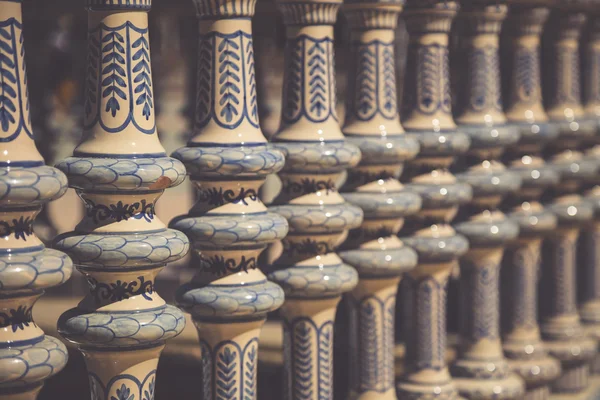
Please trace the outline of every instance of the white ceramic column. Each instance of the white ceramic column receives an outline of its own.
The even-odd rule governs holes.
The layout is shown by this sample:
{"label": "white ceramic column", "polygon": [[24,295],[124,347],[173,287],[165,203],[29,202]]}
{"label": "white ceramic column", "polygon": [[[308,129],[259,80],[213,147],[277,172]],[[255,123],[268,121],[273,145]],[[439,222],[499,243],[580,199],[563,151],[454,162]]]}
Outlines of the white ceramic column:
{"label": "white ceramic column", "polygon": [[89,292],[76,307],[64,313],[58,321],[59,332],[68,340],[77,344],[85,359],[92,399],[154,399],[158,359],[166,340],[178,335],[185,326],[185,315],[177,308],[166,303],[155,290],[155,278],[168,262],[179,260],[188,252],[189,242],[184,234],[166,227],[155,214],[155,204],[165,189],[179,184],[186,178],[183,163],[167,156],[158,138],[155,122],[155,111],[147,14],[151,7],[151,0],[134,0],[126,3],[114,0],[86,0],[85,4],[88,11],[88,46],[84,111],[83,136],[72,156],[58,163],[57,167],[67,175],[70,187],[74,188],[85,203],[85,215],[74,231],[55,237],[54,246],[70,255],[78,269],[85,275],[89,285]]}
{"label": "white ceramic column", "polygon": [[360,278],[357,287],[345,296],[349,317],[349,367],[350,399],[396,399],[394,380],[394,334],[397,287],[403,273],[414,267],[417,261],[416,253],[396,237],[404,222],[404,217],[415,214],[420,208],[421,200],[418,195],[407,190],[398,180],[406,160],[414,158],[419,148],[417,140],[407,137],[400,123],[397,107],[396,75],[394,43],[397,18],[404,1],[390,2],[386,1],[368,2],[360,1],[346,1],[343,9],[350,27],[350,64],[347,89],[345,121],[342,129],[348,141],[357,145],[362,153],[361,164],[348,170],[348,177],[341,191],[347,201],[362,208],[365,215],[362,227],[351,231],[340,255],[344,261],[356,268]]}
{"label": "white ceramic column", "polygon": [[363,210],[346,202],[335,186],[343,172],[360,161],[360,150],[343,138],[335,108],[337,103],[336,94],[333,27],[341,1],[308,0],[294,1],[278,0],[286,29],[285,64],[281,122],[280,129],[272,138],[274,145],[286,153],[286,163],[279,175],[282,182],[282,190],[270,209],[284,216],[289,222],[290,232],[283,242],[283,252],[269,277],[281,285],[285,290],[286,298],[280,312],[284,320],[284,398],[296,400],[305,399],[333,400],[333,330],[336,308],[342,294],[353,289],[357,283],[357,273],[334,253],[335,248],[344,240],[349,229],[359,228],[363,218]]}
{"label": "white ceramic column", "polygon": [[35,146],[30,114],[23,30],[22,5],[20,0],[0,1],[0,235],[1,239],[0,246],[0,398],[8,400],[35,400],[45,380],[60,372],[67,363],[68,355],[66,347],[60,340],[46,335],[33,321],[32,310],[36,301],[44,294],[44,290],[61,284],[68,280],[72,272],[72,262],[64,253],[46,248],[33,231],[34,220],[46,203],[62,196],[67,188],[67,180],[64,174],[54,168],[46,166],[42,157]]}
{"label": "white ceramic column", "polygon": [[193,136],[185,147],[176,151],[173,156],[183,161],[198,192],[198,201],[188,214],[174,219],[171,225],[187,234],[193,244],[192,265],[197,271],[191,282],[182,286],[177,293],[177,302],[191,314],[199,334],[202,359],[202,373],[198,388],[204,399],[257,399],[258,337],[267,313],[280,307],[283,301],[283,290],[277,285],[268,281],[260,268],[259,257],[268,244],[280,240],[287,234],[288,224],[284,218],[267,210],[258,197],[258,192],[267,175],[278,172],[285,164],[282,152],[269,146],[259,127],[252,20],[255,10],[255,2],[251,0],[194,0],[198,17],[198,54],[196,112]]}
{"label": "white ceramic column", "polygon": [[465,152],[469,146],[469,138],[463,133],[458,131],[452,117],[449,69],[448,33],[458,9],[457,2],[408,0],[404,14],[410,39],[407,58],[402,115],[407,135],[418,140],[421,150],[414,160],[409,161],[404,173],[409,183],[406,187],[422,197],[422,209],[413,217],[408,218],[400,234],[404,243],[416,250],[419,260],[416,268],[407,273],[404,279],[402,297],[404,336],[406,343],[406,371],[397,386],[399,398],[422,399],[438,398],[451,399],[459,398],[446,364],[446,301],[448,277],[456,265],[456,260],[468,250],[468,242],[465,237],[456,233],[449,224],[455,216],[459,206],[469,201],[472,194],[470,186],[460,182],[446,169],[454,162],[454,157]]}

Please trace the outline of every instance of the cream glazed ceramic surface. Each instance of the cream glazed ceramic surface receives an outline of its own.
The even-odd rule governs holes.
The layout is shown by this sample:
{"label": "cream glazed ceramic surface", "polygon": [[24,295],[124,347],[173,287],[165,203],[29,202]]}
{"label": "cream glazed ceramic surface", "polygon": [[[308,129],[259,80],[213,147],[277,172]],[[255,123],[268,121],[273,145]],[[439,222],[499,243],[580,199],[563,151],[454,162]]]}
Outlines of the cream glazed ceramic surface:
{"label": "cream glazed ceramic surface", "polygon": [[92,399],[130,398],[154,398],[158,358],[166,340],[179,334],[185,326],[185,317],[178,308],[166,304],[154,289],[155,277],[167,263],[181,258],[188,252],[189,241],[181,232],[167,228],[155,215],[155,203],[166,188],[180,184],[185,179],[185,169],[180,161],[167,157],[158,139],[156,130],[147,13],[151,6],[150,0],[137,0],[125,4],[111,0],[87,0],[88,18],[88,48],[83,137],[72,156],[56,165],[68,176],[70,186],[76,190],[86,205],[85,215],[74,231],[57,237],[53,246],[70,255],[77,267],[87,278],[90,291],[78,305],[61,316],[58,322],[58,331],[67,339],[80,347],[86,362]]}
{"label": "cream glazed ceramic surface", "polygon": [[351,96],[346,105],[345,122],[342,129],[348,141],[357,145],[362,153],[361,163],[348,171],[348,177],[342,191],[347,201],[362,208],[365,219],[360,227],[350,231],[339,257],[358,270],[360,280],[356,288],[344,297],[349,315],[350,343],[349,367],[350,399],[365,399],[396,400],[394,380],[394,323],[396,294],[401,275],[416,265],[418,257],[413,250],[403,244],[396,236],[403,224],[405,216],[416,213],[422,204],[419,195],[406,190],[398,180],[404,161],[415,156],[419,148],[417,140],[406,137],[399,121],[395,76],[394,32],[403,1],[347,1],[344,6],[344,12],[350,26],[351,65],[348,85]]}
{"label": "cream glazed ceramic surface", "polygon": [[505,114],[508,122],[519,129],[521,138],[516,146],[511,146],[511,151],[516,151],[523,154],[534,154],[540,152],[543,145],[556,138],[559,134],[559,127],[555,124],[550,124],[542,101],[540,44],[543,27],[549,16],[548,1],[544,0],[509,0],[509,13],[504,25],[503,35],[507,36],[506,45],[503,49],[502,60],[506,61],[507,79],[504,83],[507,87]]}
{"label": "cream glazed ceramic surface", "polygon": [[448,38],[451,23],[458,10],[457,2],[435,1],[410,1],[406,3],[404,16],[410,37],[403,107],[403,117],[408,136],[416,138],[420,145],[420,152],[416,159],[410,161],[405,173],[410,183],[404,187],[422,196],[422,208],[416,215],[408,217],[400,234],[404,243],[416,251],[419,259],[417,266],[406,274],[402,282],[402,314],[406,347],[406,371],[397,384],[398,397],[402,399],[453,399],[459,397],[448,371],[445,358],[446,346],[446,287],[450,273],[456,264],[456,259],[468,250],[468,242],[464,237],[456,233],[449,223],[455,216],[459,206],[469,201],[472,194],[470,186],[459,182],[446,168],[451,165],[455,156],[466,151],[469,145],[469,139],[465,134],[457,131],[452,117],[451,98],[449,89]]}
{"label": "cream glazed ceramic surface", "polygon": [[46,379],[61,371],[66,364],[68,357],[67,350],[62,342],[55,338],[45,335],[32,319],[32,308],[45,289],[62,284],[71,276],[72,262],[64,253],[46,248],[33,231],[33,223],[44,204],[63,195],[67,188],[67,180],[64,174],[54,168],[46,166],[34,143],[30,115],[24,50],[22,10],[21,1],[0,1],[0,75],[2,82],[2,93],[0,103],[0,233],[2,240],[0,246],[0,398],[10,400],[34,400]]}
{"label": "cream glazed ceramic surface", "polygon": [[548,23],[553,29],[548,31],[548,54],[545,84],[548,88],[548,95],[545,99],[547,106],[547,112],[551,123],[555,124],[559,130],[559,135],[558,139],[562,142],[569,142],[571,148],[596,133],[596,121],[586,119],[584,109],[582,105],[580,71],[580,58],[579,41],[586,17],[580,6],[584,1],[573,1],[556,1]]}
{"label": "cream glazed ceramic surface", "polygon": [[358,278],[355,269],[345,264],[333,251],[346,238],[348,230],[360,227],[364,214],[359,207],[349,204],[337,191],[335,184],[346,169],[357,165],[360,159],[360,152],[357,146],[348,142],[342,134],[335,109],[336,101],[333,30],[341,0],[331,1],[310,0],[296,1],[279,0],[278,6],[286,26],[285,63],[281,127],[272,138],[273,144],[287,155],[285,165],[279,175],[283,189],[270,208],[287,219],[290,227],[288,236],[283,240],[282,254],[275,262],[269,277],[284,288],[286,299],[281,309],[284,327],[284,375],[286,380],[284,398],[295,399],[320,399],[329,400],[333,398],[333,330],[335,311],[342,294],[351,290],[356,286]]}
{"label": "cream glazed ceramic surface", "polygon": [[506,3],[494,1],[462,1],[456,25],[459,29],[459,57],[465,60],[464,74],[458,77],[466,86],[459,94],[457,124],[471,137],[471,147],[462,161],[465,169],[456,176],[458,180],[469,184],[473,190],[473,200],[461,210],[456,230],[470,240],[469,250],[460,260],[459,356],[450,369],[460,395],[469,399],[512,399],[521,398],[524,392],[524,385],[520,378],[511,371],[503,355],[500,337],[500,321],[499,282],[500,266],[505,244],[518,236],[518,226],[497,209],[504,197],[518,190],[521,184],[520,176],[509,170],[497,159],[507,145],[514,144],[519,138],[519,132],[515,127],[507,124],[502,108],[499,60],[499,31],[507,11]]}
{"label": "cream glazed ceramic surface", "polygon": [[590,138],[590,142],[600,144],[600,9],[600,2],[596,0],[589,1],[589,6],[586,8],[588,20],[586,31],[585,41],[583,44],[583,73],[582,80],[584,111],[586,118],[592,121],[591,123],[596,126],[595,134]]}
{"label": "cream glazed ceramic surface", "polygon": [[577,392],[587,388],[589,363],[596,353],[596,341],[586,337],[581,325],[576,303],[577,287],[576,272],[577,260],[576,243],[582,226],[593,218],[593,207],[577,194],[583,182],[595,176],[598,164],[586,158],[580,153],[569,149],[571,141],[559,141],[553,146],[558,152],[548,158],[549,165],[560,175],[560,181],[546,196],[553,202],[546,208],[557,216],[558,222],[557,228],[553,230],[544,243],[543,268],[548,272],[542,276],[541,293],[543,317],[541,331],[550,354],[562,362],[562,375],[553,383],[552,390],[560,392]]}
{"label": "cream glazed ceramic surface", "polygon": [[281,287],[269,281],[259,268],[259,257],[268,244],[282,240],[289,230],[286,218],[267,210],[258,197],[258,192],[267,175],[278,172],[284,165],[283,152],[269,145],[261,132],[258,116],[252,20],[255,10],[255,2],[248,0],[229,1],[197,0],[195,4],[199,21],[196,118],[193,137],[185,148],[177,150],[173,156],[183,161],[198,192],[198,201],[188,214],[174,219],[170,225],[186,233],[193,245],[192,265],[198,270],[192,281],[180,288],[177,294],[178,304],[191,314],[199,333],[202,358],[201,394],[204,399],[257,399],[258,335],[268,312],[276,310],[283,303],[284,293]]}

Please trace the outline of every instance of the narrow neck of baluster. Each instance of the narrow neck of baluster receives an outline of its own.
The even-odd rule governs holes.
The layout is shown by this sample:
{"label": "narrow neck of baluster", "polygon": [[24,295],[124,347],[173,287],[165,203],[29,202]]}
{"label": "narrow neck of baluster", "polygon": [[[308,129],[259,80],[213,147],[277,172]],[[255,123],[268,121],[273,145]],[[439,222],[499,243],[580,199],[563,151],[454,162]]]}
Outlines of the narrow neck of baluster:
{"label": "narrow neck of baluster", "polygon": [[251,19],[255,11],[255,1],[247,0],[239,0],[218,2],[199,0],[195,2],[198,10],[199,28],[197,78],[197,92],[195,134],[191,142],[195,144],[232,143],[243,143],[247,145],[265,142],[259,123],[254,48]]}
{"label": "narrow neck of baluster", "polygon": [[508,46],[509,53],[506,58],[509,62],[508,95],[506,99],[508,103],[505,114],[509,121],[514,122],[534,123],[546,122],[548,118],[542,103],[540,53],[540,37],[544,24],[548,17],[550,11],[546,8],[517,8],[512,10],[505,25],[509,35]]}
{"label": "narrow neck of baluster", "polygon": [[600,117],[600,15],[595,14],[591,17],[589,34],[588,39],[585,45],[585,58],[584,71],[583,94],[586,114]]}
{"label": "narrow neck of baluster", "polygon": [[565,316],[577,317],[576,290],[576,245],[579,234],[579,228],[563,228],[557,230],[550,241],[547,244],[544,258],[548,264],[549,273],[547,275],[548,279],[544,279],[544,288],[547,301],[547,317],[551,318]]}
{"label": "narrow neck of baluster", "polygon": [[346,117],[343,130],[345,134],[372,135],[391,135],[403,133],[397,109],[397,99],[394,42],[397,23],[397,16],[401,7],[385,6],[364,8],[357,6],[348,5],[345,9],[345,14],[351,28],[350,45],[350,72],[348,76],[348,98],[346,102]]}
{"label": "narrow neck of baluster", "polygon": [[21,1],[0,1],[0,140],[2,144],[2,151],[0,155],[0,163],[11,163],[11,165],[16,166],[15,162],[34,161],[41,165],[43,161],[34,144],[29,105],[23,38],[22,11]]}
{"label": "narrow neck of baluster", "polygon": [[427,376],[427,371],[434,371],[443,375],[447,374],[445,358],[446,348],[446,310],[447,284],[450,270],[448,266],[443,271],[422,276],[415,276],[409,275],[404,278],[407,282],[404,287],[407,292],[406,297],[410,303],[404,324],[405,328],[404,335],[406,342],[406,360],[409,371],[419,375],[423,372],[423,378]]}
{"label": "narrow neck of baluster", "polygon": [[570,121],[583,115],[583,109],[581,103],[579,38],[585,21],[585,15],[581,13],[556,12],[550,20],[550,25],[556,27],[551,36],[550,41],[552,62],[550,64],[548,79],[549,90],[548,103],[548,115],[553,119]]}
{"label": "narrow neck of baluster", "polygon": [[506,303],[508,319],[508,331],[507,338],[515,340],[525,340],[529,338],[538,339],[539,337],[537,306],[537,290],[541,239],[521,239],[512,247],[508,249],[504,259],[506,272],[509,284],[512,289],[510,295],[506,299]]}
{"label": "narrow neck of baluster", "polygon": [[502,354],[499,333],[499,278],[500,262],[503,252],[501,248],[493,249],[472,249],[461,263],[460,289],[464,308],[461,313],[461,338],[463,347],[462,351],[468,356],[486,356],[492,358],[500,358]]}
{"label": "narrow neck of baluster", "polygon": [[410,36],[405,79],[405,90],[402,111],[403,126],[409,130],[452,130],[456,128],[452,115],[449,64],[448,35],[455,12],[451,10],[412,10],[405,13],[406,25]]}
{"label": "narrow neck of baluster", "polygon": [[333,29],[339,4],[327,3],[289,3],[281,2],[279,6],[283,14],[286,27],[285,65],[282,106],[281,127],[276,136],[276,140],[307,140],[311,141],[338,140],[343,139],[336,112],[336,90],[334,56]]}
{"label": "narrow neck of baluster", "polygon": [[479,124],[504,123],[506,119],[503,113],[500,78],[499,45],[499,36],[501,25],[507,10],[506,6],[488,6],[465,10],[459,14],[458,25],[462,29],[460,41],[467,68],[458,72],[464,77],[461,81],[466,84],[466,89],[458,92],[459,98],[460,115],[457,119],[458,124]]}
{"label": "narrow neck of baluster", "polygon": [[75,155],[81,156],[94,155],[141,155],[164,156],[166,152],[160,143],[156,132],[154,98],[151,65],[147,10],[139,10],[132,6],[91,7],[88,14],[88,52],[86,70],[86,86],[84,108],[84,135],[82,141],[75,150]]}

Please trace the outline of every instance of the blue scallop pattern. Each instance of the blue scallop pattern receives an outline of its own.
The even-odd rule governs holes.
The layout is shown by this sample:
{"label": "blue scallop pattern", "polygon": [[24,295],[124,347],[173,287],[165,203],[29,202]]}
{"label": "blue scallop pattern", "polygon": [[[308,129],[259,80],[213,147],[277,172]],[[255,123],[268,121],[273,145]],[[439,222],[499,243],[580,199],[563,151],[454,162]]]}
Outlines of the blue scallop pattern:
{"label": "blue scallop pattern", "polygon": [[17,205],[40,205],[46,202],[60,197],[67,191],[67,178],[63,173],[54,168],[47,166],[36,166],[31,168],[23,167],[0,168],[0,206]]}
{"label": "blue scallop pattern", "polygon": [[69,178],[69,183],[71,187],[86,191],[153,190],[176,186],[184,181],[186,172],[182,163],[175,159],[168,157],[144,158],[146,157],[121,159],[113,158],[69,157],[55,165],[56,167],[65,173]]}
{"label": "blue scallop pattern", "polygon": [[356,285],[358,281],[358,275],[355,269],[345,264],[336,264],[338,265],[315,266],[303,266],[295,265],[294,267],[273,271],[267,277],[281,286],[284,290],[287,297],[312,298],[321,298],[331,296],[338,296],[353,289]]}
{"label": "blue scallop pattern", "polygon": [[494,171],[479,171],[467,171],[456,175],[457,180],[471,186],[474,197],[485,195],[504,195],[517,191],[521,186],[521,177],[510,170]]}
{"label": "blue scallop pattern", "polygon": [[407,191],[397,191],[399,192],[376,193],[362,192],[342,193],[344,199],[362,209],[366,219],[373,218],[399,218],[414,214],[421,209],[421,199],[418,194]]}
{"label": "blue scallop pattern", "polygon": [[346,141],[316,142],[279,142],[275,141],[272,145],[284,152],[285,156],[285,171],[313,173],[326,173],[339,172],[351,167],[356,166],[360,160],[361,154],[357,146]]}
{"label": "blue scallop pattern", "polygon": [[432,130],[425,130],[421,131],[415,130],[408,130],[406,133],[407,137],[417,140],[420,147],[419,156],[423,155],[440,157],[443,156],[455,156],[464,153],[469,149],[471,141],[469,137],[464,132],[458,131],[444,131],[436,132]]}
{"label": "blue scallop pattern", "polygon": [[402,238],[402,241],[408,246],[414,249],[417,253],[419,258],[419,262],[440,262],[451,261],[466,253],[469,248],[469,242],[463,235],[456,235],[445,237],[428,237],[414,236]]}
{"label": "blue scallop pattern", "polygon": [[0,291],[4,292],[19,291],[37,291],[59,285],[67,281],[71,275],[73,264],[70,258],[63,253],[52,249],[42,249],[44,250],[17,254],[0,254]]}
{"label": "blue scallop pattern", "polygon": [[393,136],[361,136],[345,133],[347,142],[357,146],[360,150],[362,156],[360,161],[361,165],[378,165],[392,163],[399,163],[414,158],[419,151],[419,145],[418,141],[405,135]]}
{"label": "blue scallop pattern", "polygon": [[187,147],[179,149],[171,155],[180,160],[186,165],[188,172],[191,176],[224,177],[240,177],[244,176],[261,177],[278,172],[284,166],[284,156],[282,152],[270,145],[264,144],[249,146],[239,144],[235,146],[203,145],[196,147]]}
{"label": "blue scallop pattern", "polygon": [[339,254],[343,261],[355,268],[361,277],[378,277],[397,276],[415,267],[418,259],[417,254],[414,250],[408,247],[401,247],[401,248],[381,250],[379,249],[358,249],[339,252]]}
{"label": "blue scallop pattern", "polygon": [[58,327],[60,334],[67,339],[80,345],[98,348],[117,348],[121,347],[130,349],[139,346],[146,346],[161,343],[180,334],[185,326],[185,316],[178,308],[167,305],[158,309],[135,312],[89,312],[76,308],[68,311],[59,318]]}
{"label": "blue scallop pattern", "polygon": [[24,386],[37,383],[55,374],[64,368],[68,359],[68,353],[64,344],[57,339],[49,336],[43,336],[42,340],[32,345],[18,346],[0,349],[0,384],[3,388]]}
{"label": "blue scallop pattern", "polygon": [[276,206],[271,206],[269,209],[281,215],[288,221],[290,232],[324,233],[331,232],[336,232],[359,227],[363,219],[363,212],[359,207],[353,206],[347,203],[337,204],[316,205],[290,204]]}
{"label": "blue scallop pattern", "polygon": [[264,244],[284,238],[288,231],[288,224],[284,217],[274,213],[264,212],[266,213],[237,215],[233,219],[231,215],[206,215],[202,217],[181,217],[173,220],[171,226],[185,233],[197,247],[208,248],[222,248],[227,246]]}
{"label": "blue scallop pattern", "polygon": [[269,312],[276,310],[284,303],[284,292],[279,286],[267,281],[249,283],[245,285],[208,285],[197,287],[192,283],[184,285],[177,291],[177,302],[183,309],[192,314],[196,320],[210,320],[214,318],[220,320],[243,318],[262,318]]}
{"label": "blue scallop pattern", "polygon": [[417,193],[422,198],[422,208],[426,209],[448,207],[464,204],[472,199],[472,189],[468,184],[457,182],[458,183],[442,184],[429,184],[411,183],[405,186],[407,190]]}
{"label": "blue scallop pattern", "polygon": [[151,233],[126,234],[114,235],[68,233],[55,238],[54,247],[69,254],[81,270],[87,267],[100,268],[128,267],[127,268],[162,266],[170,262],[180,259],[187,254],[189,247],[189,240],[185,234],[175,230],[167,229],[163,231]]}

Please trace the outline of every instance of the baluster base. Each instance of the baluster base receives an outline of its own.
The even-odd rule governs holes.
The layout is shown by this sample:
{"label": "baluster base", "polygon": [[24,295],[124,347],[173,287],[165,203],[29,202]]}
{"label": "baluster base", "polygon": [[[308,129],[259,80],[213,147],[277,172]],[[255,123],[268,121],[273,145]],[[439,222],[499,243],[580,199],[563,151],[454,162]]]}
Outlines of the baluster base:
{"label": "baluster base", "polygon": [[550,354],[561,362],[562,374],[556,379],[552,385],[552,392],[579,392],[587,389],[590,364],[596,353],[597,341],[581,336],[580,337],[563,340],[559,339],[545,342],[545,346]]}
{"label": "baluster base", "polygon": [[[526,391],[524,399],[539,400],[547,400],[550,392],[550,383],[560,375],[561,368],[560,362],[554,358],[542,353],[538,355],[534,353],[529,355],[523,352],[520,354],[514,354],[515,358],[509,358],[508,361],[510,369],[525,381]],[[508,346],[505,344],[505,351]]]}
{"label": "baluster base", "polygon": [[508,364],[505,359],[499,359],[495,360],[491,359],[479,360],[470,359],[465,357],[457,360],[452,367],[452,376],[457,389],[460,395],[467,399],[511,399],[522,398],[524,391],[524,384],[517,374],[511,372]]}
{"label": "baluster base", "polygon": [[399,399],[406,400],[456,400],[461,399],[457,392],[456,387],[453,381],[441,383],[419,383],[411,381],[409,377],[397,383],[397,394]]}

